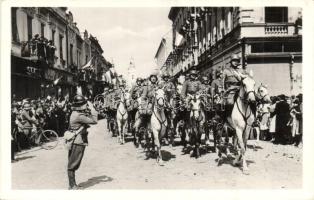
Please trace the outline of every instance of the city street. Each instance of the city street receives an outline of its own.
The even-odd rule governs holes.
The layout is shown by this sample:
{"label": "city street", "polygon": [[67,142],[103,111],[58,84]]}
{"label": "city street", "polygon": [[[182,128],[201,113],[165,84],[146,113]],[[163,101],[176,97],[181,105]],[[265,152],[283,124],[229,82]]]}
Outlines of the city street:
{"label": "city street", "polygon": [[[165,166],[159,166],[154,159],[147,159],[142,149],[136,149],[130,139],[123,145],[119,144],[116,137],[113,137],[104,130],[106,125],[104,120],[100,120],[97,125],[92,126],[89,130],[89,145],[86,149],[81,166],[76,174],[77,182],[85,189],[236,189],[293,189],[302,187],[302,148],[297,148],[292,145],[273,145],[272,143],[261,141],[260,146],[256,151],[252,149],[252,141],[249,141],[247,154],[247,158],[250,170],[250,175],[244,175],[240,169],[231,165],[231,162],[226,159],[222,166],[217,166],[216,158],[218,157],[216,153],[208,153],[198,159],[190,158],[188,154],[182,155],[182,146],[169,147],[163,145],[162,150]],[[18,154],[16,163],[12,163],[12,189],[68,189],[68,182],[66,170],[67,160],[67,151],[61,141],[58,146],[52,150],[47,150],[36,148],[29,151]]]}

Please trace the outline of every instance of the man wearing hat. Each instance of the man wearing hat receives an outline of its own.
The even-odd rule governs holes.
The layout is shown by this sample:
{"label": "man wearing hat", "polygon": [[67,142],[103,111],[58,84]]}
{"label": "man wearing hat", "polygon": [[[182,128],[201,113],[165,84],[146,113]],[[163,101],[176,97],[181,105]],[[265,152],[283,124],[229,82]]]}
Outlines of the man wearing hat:
{"label": "man wearing hat", "polygon": [[148,119],[152,112],[152,108],[154,93],[155,89],[158,87],[157,83],[158,79],[156,75],[155,74],[151,74],[149,78],[150,84],[148,85],[144,85],[143,87],[143,91],[140,100],[141,102],[139,106],[141,106],[140,107],[137,112],[139,116],[136,120],[134,124],[135,133],[136,131],[137,133],[140,126],[144,121]]}
{"label": "man wearing hat", "polygon": [[142,99],[146,100],[147,98],[148,102],[148,109],[150,109],[146,111],[151,112],[152,105],[155,91],[157,89],[158,85],[158,78],[155,74],[151,74],[149,78],[150,84],[146,86],[143,88]]}
{"label": "man wearing hat", "polygon": [[222,72],[221,70],[217,70],[216,73],[216,79],[213,80],[211,86],[211,92],[212,96],[219,95],[223,92],[223,87]]}
{"label": "man wearing hat", "polygon": [[161,89],[162,87],[165,93],[165,96],[166,102],[165,102],[168,109],[165,110],[165,115],[167,119],[169,125],[170,123],[170,128],[173,128],[173,124],[172,124],[170,119],[171,115],[171,113],[170,106],[171,108],[170,102],[173,94],[175,94],[176,90],[175,85],[170,80],[169,81],[170,77],[169,73],[164,73],[162,76],[163,81],[160,85]]}
{"label": "man wearing hat", "polygon": [[141,78],[137,78],[136,81],[136,85],[132,87],[130,91],[130,96],[131,94],[132,99],[136,99],[140,97],[142,94],[143,90],[142,86],[143,80]]}
{"label": "man wearing hat", "polygon": [[21,122],[23,126],[23,131],[26,136],[28,145],[27,143],[28,148],[30,148],[31,144],[31,140],[30,142],[29,137],[32,131],[35,131],[34,128],[38,124],[37,120],[36,120],[34,115],[36,114],[31,111],[31,108],[32,110],[30,103],[26,102],[25,102],[23,106],[23,109],[21,113]]}
{"label": "man wearing hat", "polygon": [[208,76],[204,75],[202,76],[200,82],[201,80],[201,91],[205,92],[206,94],[210,94],[211,89],[210,80]]}
{"label": "man wearing hat", "polygon": [[97,113],[94,109],[93,105],[89,102],[87,102],[85,98],[80,95],[76,95],[73,100],[72,109],[73,111],[70,117],[69,130],[78,131],[74,139],[71,147],[68,154],[68,164],[67,168],[69,184],[69,189],[72,190],[79,189],[79,186],[77,186],[75,178],[75,172],[79,167],[83,157],[85,148],[88,144],[87,136],[88,134],[87,130],[90,124],[97,124]]}
{"label": "man wearing hat", "polygon": [[201,88],[201,83],[198,79],[197,81],[197,75],[198,75],[196,70],[191,70],[190,73],[189,80],[186,80],[183,85],[182,87],[181,94],[182,98],[187,100],[188,103],[190,101],[190,97],[189,99],[188,94],[193,95],[197,93]]}
{"label": "man wearing hat", "polygon": [[227,97],[225,102],[226,104],[226,109],[228,110],[232,110],[232,107],[234,103],[234,96],[237,90],[238,90],[241,83],[241,79],[245,77],[246,77],[245,73],[242,68],[240,64],[240,58],[238,55],[234,54],[231,57],[230,63],[230,67],[225,69],[224,69],[222,77],[224,85],[224,87],[226,91],[225,95]]}

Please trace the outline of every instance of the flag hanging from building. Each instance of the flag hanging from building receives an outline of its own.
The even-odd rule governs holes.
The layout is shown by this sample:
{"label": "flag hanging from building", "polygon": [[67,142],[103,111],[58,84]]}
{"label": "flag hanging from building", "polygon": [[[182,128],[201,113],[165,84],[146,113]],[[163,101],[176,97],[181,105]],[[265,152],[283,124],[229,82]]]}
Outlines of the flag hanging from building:
{"label": "flag hanging from building", "polygon": [[85,70],[93,70],[94,68],[94,66],[92,62],[94,57],[93,57],[88,61],[90,62],[88,62],[80,69]]}
{"label": "flag hanging from building", "polygon": [[181,35],[177,30],[176,32],[175,35],[176,33],[175,42],[175,46],[180,46],[184,43],[184,39],[183,35]]}
{"label": "flag hanging from building", "polygon": [[59,83],[63,76],[60,77],[55,80],[54,80],[53,84],[56,85]]}

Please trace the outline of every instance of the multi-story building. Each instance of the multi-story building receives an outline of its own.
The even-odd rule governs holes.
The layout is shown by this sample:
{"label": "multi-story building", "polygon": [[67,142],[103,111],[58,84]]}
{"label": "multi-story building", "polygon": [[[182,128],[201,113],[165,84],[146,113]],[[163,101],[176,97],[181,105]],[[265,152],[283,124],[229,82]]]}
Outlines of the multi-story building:
{"label": "multi-story building", "polygon": [[[13,94],[18,98],[26,98],[24,97],[36,98],[51,95],[56,97],[74,94],[82,76],[78,76],[81,67],[87,63],[92,57],[92,43],[86,30],[82,39],[76,23],[74,22],[72,13],[67,11],[67,7],[16,7],[11,9],[12,26],[11,71],[11,89]],[[97,54],[101,56],[102,50],[97,41],[99,51]],[[100,72],[100,70],[91,72],[90,76],[96,77],[95,72]],[[104,58],[99,60],[104,63]]]}
{"label": "multi-story building", "polygon": [[158,68],[160,69],[161,73],[167,73],[172,74],[173,72],[173,68],[171,67],[173,63],[172,62],[173,53],[172,52],[172,41],[171,32],[170,32],[165,35],[162,38],[156,53],[155,56],[155,61],[157,65]]}
{"label": "multi-story building", "polygon": [[178,69],[178,73],[187,71],[193,67],[198,68],[202,73],[211,74],[218,69],[222,69],[229,66],[230,58],[231,54],[238,54],[242,59],[241,63],[244,68],[253,70],[257,84],[263,83],[269,85],[269,91],[274,95],[282,93],[292,93],[294,94],[302,92],[302,12],[301,8],[291,7],[254,7],[250,8],[242,7],[172,7],[168,17],[173,23],[173,43],[175,56],[173,60],[174,64],[172,67]]}

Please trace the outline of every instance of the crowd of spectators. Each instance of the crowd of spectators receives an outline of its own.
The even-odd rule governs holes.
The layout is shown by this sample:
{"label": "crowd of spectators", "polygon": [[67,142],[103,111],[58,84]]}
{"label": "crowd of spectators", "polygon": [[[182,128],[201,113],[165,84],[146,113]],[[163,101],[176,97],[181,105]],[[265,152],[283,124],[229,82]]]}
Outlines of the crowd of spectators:
{"label": "crowd of spectators", "polygon": [[64,132],[68,125],[69,120],[69,116],[71,112],[71,107],[69,102],[67,98],[62,97],[58,99],[57,98],[48,96],[47,98],[41,98],[34,100],[28,99],[24,99],[19,101],[14,99],[12,100],[11,113],[11,160],[14,161],[14,157],[15,153],[27,149],[29,149],[33,146],[37,145],[31,140],[31,136],[37,132],[39,128],[54,130],[59,136],[63,136]]}
{"label": "crowd of spectators", "polygon": [[258,107],[257,118],[258,122],[258,126],[260,133],[260,140],[264,140],[273,142],[275,144],[281,144],[285,145],[288,144],[292,144],[298,147],[302,141],[302,122],[303,116],[302,118],[303,109],[302,111],[303,102],[303,98],[302,94],[294,95],[289,97],[283,94],[278,96],[272,96],[271,99],[272,102],[269,104],[262,104]]}

